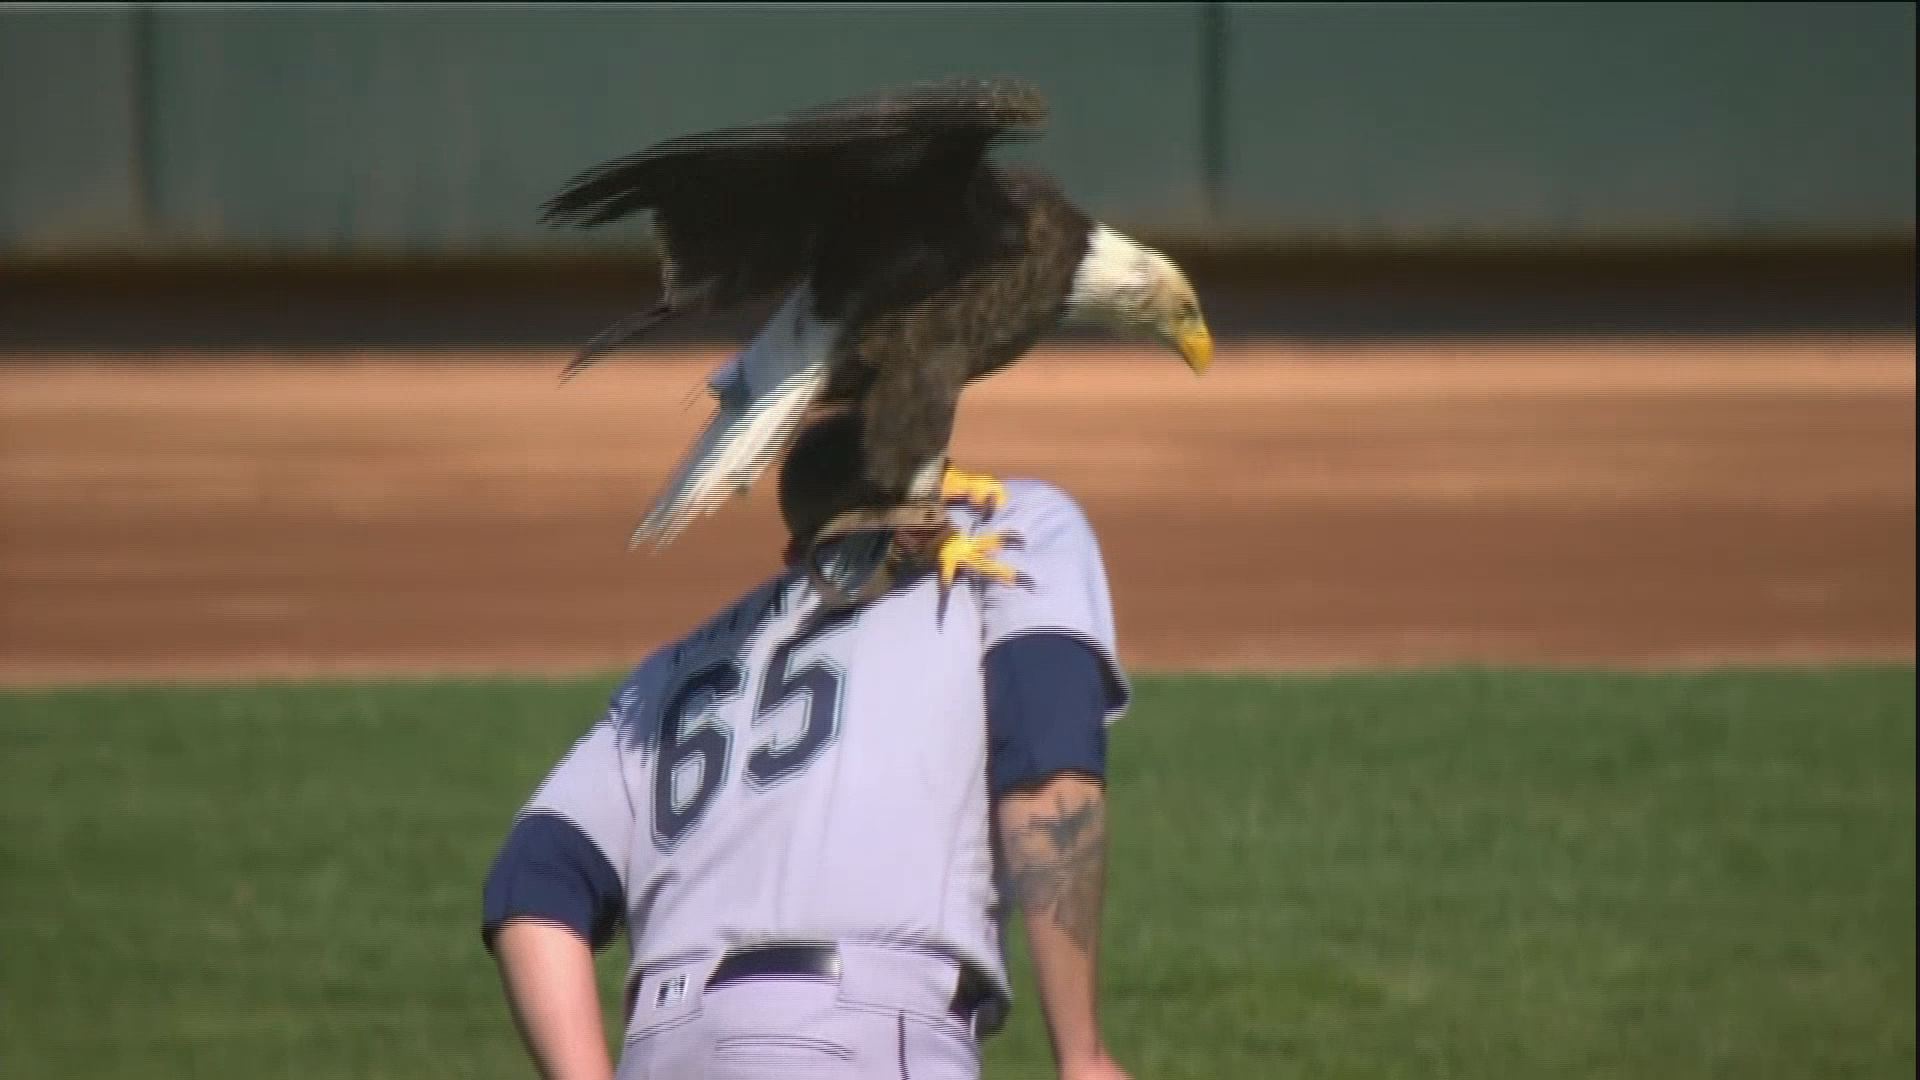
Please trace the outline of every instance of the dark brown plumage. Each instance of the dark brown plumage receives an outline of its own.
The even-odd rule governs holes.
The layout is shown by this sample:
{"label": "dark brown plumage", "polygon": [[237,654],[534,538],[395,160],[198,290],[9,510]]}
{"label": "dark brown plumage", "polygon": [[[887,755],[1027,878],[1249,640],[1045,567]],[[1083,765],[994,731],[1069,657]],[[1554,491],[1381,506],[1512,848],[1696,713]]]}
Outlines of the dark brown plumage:
{"label": "dark brown plumage", "polygon": [[[570,377],[621,340],[682,314],[721,309],[773,293],[803,296],[807,308],[786,331],[796,343],[813,327],[827,328],[824,384],[788,393],[771,384],[813,363],[754,354],[758,367],[718,394],[724,407],[643,530],[667,536],[716,499],[723,485],[751,482],[808,405],[846,404],[865,415],[866,477],[890,499],[906,499],[946,452],[960,395],[968,382],[1012,364],[1065,316],[1096,227],[1039,171],[995,167],[986,154],[996,140],[1035,134],[1046,121],[1046,104],[1034,87],[1014,79],[952,79],[809,108],[772,122],[676,138],[576,177],[544,210],[548,222],[588,227],[649,211],[662,254],[663,299],[654,309],[623,321],[594,339],[567,370]],[[1113,235],[1132,252],[1160,258]]]}

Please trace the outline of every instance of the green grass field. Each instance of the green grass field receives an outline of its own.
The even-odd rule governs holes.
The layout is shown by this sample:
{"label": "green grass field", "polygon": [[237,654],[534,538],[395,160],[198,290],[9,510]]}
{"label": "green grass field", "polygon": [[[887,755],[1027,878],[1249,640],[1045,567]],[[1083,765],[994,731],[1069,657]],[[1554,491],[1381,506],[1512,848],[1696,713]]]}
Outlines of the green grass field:
{"label": "green grass field", "polygon": [[[1912,668],[1656,677],[1468,674],[1369,678],[1145,679],[1113,746],[1114,850],[1106,973],[1110,1038],[1141,1080],[1211,1077],[1910,1077],[1915,1067],[1915,682]],[[35,693],[0,695],[0,1077],[529,1077],[476,929],[480,880],[513,812],[559,753],[597,715],[613,679]],[[990,1078],[1051,1076],[1023,971],[1018,1018],[988,1052]],[[621,944],[604,966],[613,988]]]}

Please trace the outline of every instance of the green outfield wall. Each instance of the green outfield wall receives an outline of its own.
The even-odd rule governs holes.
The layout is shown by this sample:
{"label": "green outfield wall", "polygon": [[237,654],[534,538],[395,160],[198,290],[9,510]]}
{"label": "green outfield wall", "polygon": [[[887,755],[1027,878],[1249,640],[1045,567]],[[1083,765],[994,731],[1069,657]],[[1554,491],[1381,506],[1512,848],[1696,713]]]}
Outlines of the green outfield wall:
{"label": "green outfield wall", "polygon": [[0,5],[0,255],[433,256],[607,252],[645,239],[638,224],[595,236],[550,232],[536,222],[538,203],[578,170],[677,133],[763,118],[795,106],[926,76],[1003,73],[1030,77],[1051,96],[1056,118],[1048,137],[1015,153],[1048,166],[1099,216],[1133,229],[1209,241],[1345,246],[1667,240],[1911,240],[1914,224],[1914,4],[1013,4],[326,5]]}

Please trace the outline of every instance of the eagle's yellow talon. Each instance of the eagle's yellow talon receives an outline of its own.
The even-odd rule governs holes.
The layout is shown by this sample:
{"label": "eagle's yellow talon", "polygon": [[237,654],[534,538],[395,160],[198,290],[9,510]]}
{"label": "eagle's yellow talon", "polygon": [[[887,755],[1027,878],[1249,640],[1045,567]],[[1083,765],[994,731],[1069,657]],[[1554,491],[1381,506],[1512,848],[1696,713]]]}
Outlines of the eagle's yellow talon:
{"label": "eagle's yellow talon", "polygon": [[956,531],[942,542],[939,552],[940,581],[943,587],[950,587],[963,570],[982,578],[1007,584],[1017,583],[1020,579],[1019,571],[991,557],[1004,546],[1005,534],[993,533],[970,535]]}
{"label": "eagle's yellow talon", "polygon": [[941,501],[949,504],[964,503],[980,511],[990,513],[997,510],[1006,503],[1006,491],[1004,485],[993,477],[966,473],[949,466],[943,474],[940,490]]}

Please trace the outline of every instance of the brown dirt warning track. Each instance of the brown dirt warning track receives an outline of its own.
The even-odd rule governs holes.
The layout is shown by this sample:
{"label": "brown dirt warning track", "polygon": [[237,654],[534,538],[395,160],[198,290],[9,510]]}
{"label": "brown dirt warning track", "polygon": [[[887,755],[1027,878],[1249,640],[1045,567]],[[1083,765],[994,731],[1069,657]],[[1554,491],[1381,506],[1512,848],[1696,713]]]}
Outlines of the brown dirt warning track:
{"label": "brown dirt warning track", "polygon": [[[955,455],[968,467],[1054,480],[1081,500],[1104,541],[1127,662],[1154,671],[1479,665],[1661,666],[1913,658],[1915,635],[1915,367],[1911,335],[1810,340],[1361,347],[1228,346],[1204,380],[1155,354],[1051,348],[974,389],[964,404]],[[565,352],[17,357],[0,372],[0,683],[412,672],[581,671],[624,667],[772,570],[779,544],[769,485],[692,529],[662,554],[627,551],[626,536],[707,412],[694,396],[719,349],[642,354],[557,386]]]}

